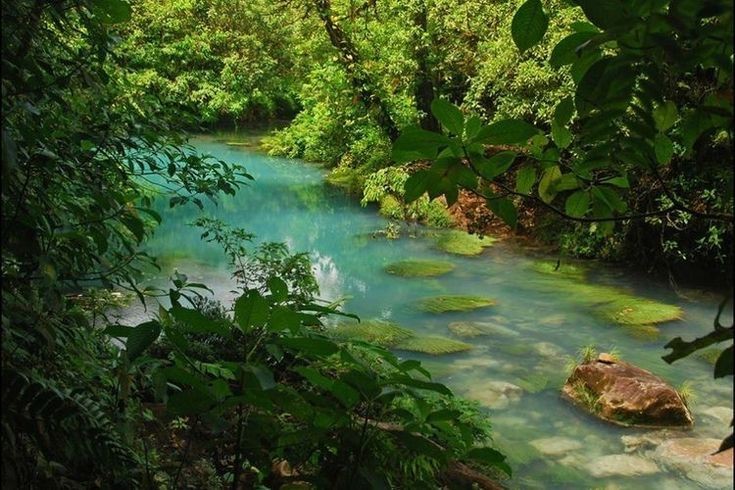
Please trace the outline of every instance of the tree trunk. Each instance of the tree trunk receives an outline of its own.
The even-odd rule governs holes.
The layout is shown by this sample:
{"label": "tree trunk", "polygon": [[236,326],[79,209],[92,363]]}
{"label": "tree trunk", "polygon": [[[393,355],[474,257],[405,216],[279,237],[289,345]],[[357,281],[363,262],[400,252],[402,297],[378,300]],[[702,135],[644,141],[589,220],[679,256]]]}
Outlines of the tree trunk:
{"label": "tree trunk", "polygon": [[398,138],[398,128],[390,114],[384,100],[376,92],[375,87],[367,73],[361,68],[358,54],[354,45],[340,26],[336,24],[332,18],[330,0],[314,0],[314,4],[320,18],[324,24],[331,43],[338,51],[340,60],[345,69],[350,80],[360,99],[376,122],[386,133],[392,142]]}
{"label": "tree trunk", "polygon": [[428,36],[427,21],[427,10],[425,0],[421,2],[418,11],[414,17],[414,22],[418,32],[418,38],[416,41],[416,60],[418,67],[416,78],[415,96],[417,108],[422,114],[420,120],[420,125],[422,129],[438,132],[440,128],[438,122],[431,112],[431,103],[434,98],[434,88],[428,64],[428,58],[429,50],[427,45],[428,41],[423,37]]}

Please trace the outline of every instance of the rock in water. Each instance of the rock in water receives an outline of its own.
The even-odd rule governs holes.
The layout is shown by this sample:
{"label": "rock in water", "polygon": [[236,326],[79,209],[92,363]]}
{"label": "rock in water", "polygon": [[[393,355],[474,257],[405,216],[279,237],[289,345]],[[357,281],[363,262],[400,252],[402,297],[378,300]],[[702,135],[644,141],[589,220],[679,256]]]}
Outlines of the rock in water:
{"label": "rock in water", "polygon": [[686,405],[677,391],[660,378],[647,371],[633,365],[617,360],[608,355],[602,354],[598,359],[577,365],[563,387],[563,395],[583,406],[602,419],[623,425],[659,427],[689,427],[693,425],[693,419]]}

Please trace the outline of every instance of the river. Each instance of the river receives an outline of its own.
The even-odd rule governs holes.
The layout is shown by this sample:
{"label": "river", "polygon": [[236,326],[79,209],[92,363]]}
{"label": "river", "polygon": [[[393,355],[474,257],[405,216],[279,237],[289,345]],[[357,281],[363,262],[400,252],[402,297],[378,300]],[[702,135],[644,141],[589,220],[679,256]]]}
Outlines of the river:
{"label": "river", "polygon": [[[497,242],[477,256],[463,257],[441,252],[422,227],[412,227],[395,240],[370,236],[388,224],[372,207],[362,208],[357,200],[324,183],[325,170],[299,161],[270,157],[244,147],[227,145],[209,136],[192,140],[197,150],[229,162],[242,164],[255,179],[234,197],[223,197],[217,206],[207,204],[204,213],[256,234],[256,241],[284,241],[292,251],[310,253],[323,299],[348,298],[343,309],[363,317],[392,320],[417,332],[452,337],[447,324],[458,321],[492,322],[498,335],[461,339],[474,345],[470,351],[440,357],[397,351],[401,356],[426,361],[438,380],[448,385],[455,393],[480,401],[491,418],[496,446],[508,455],[515,473],[510,488],[731,488],[732,471],[687,466],[656,457],[652,446],[635,446],[630,436],[662,437],[664,432],[619,427],[598,420],[559,397],[568,362],[584,345],[595,344],[600,351],[617,350],[622,359],[658,374],[676,387],[688,382],[697,398],[691,403],[696,426],[685,434],[674,433],[673,437],[720,438],[727,434],[733,406],[732,380],[713,380],[712,365],[694,355],[668,366],[661,358],[667,340],[679,336],[689,339],[710,331],[719,297],[694,290],[678,296],[668,286],[629,271],[593,263],[586,281],[624,289],[635,295],[677,305],[683,309],[684,319],[660,325],[660,335],[639,336],[591,314],[590,309],[565,292],[544,286],[544,278],[531,265],[547,258],[514,242]],[[164,269],[148,278],[153,285],[165,285],[174,268],[213,288],[217,295],[231,298],[232,285],[223,252],[215,245],[200,241],[200,231],[187,225],[201,213],[194,206],[169,209],[162,200],[163,223],[145,247],[160,258]],[[420,311],[413,305],[419,298],[445,294],[478,294],[495,298],[496,306],[471,312],[436,314]],[[438,278],[408,279],[385,273],[384,266],[405,259],[438,259],[455,263],[454,271]],[[124,314],[131,323],[150,314],[134,306]]]}

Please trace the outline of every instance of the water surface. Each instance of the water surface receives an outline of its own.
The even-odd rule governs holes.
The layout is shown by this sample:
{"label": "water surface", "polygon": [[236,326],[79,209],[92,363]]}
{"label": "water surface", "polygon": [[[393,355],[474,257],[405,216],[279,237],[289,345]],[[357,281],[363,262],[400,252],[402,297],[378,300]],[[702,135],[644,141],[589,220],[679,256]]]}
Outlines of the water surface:
{"label": "water surface", "polygon": [[[364,317],[389,319],[419,332],[452,337],[447,324],[458,320],[489,321],[510,329],[505,335],[472,338],[473,351],[439,357],[400,352],[403,357],[426,360],[442,381],[457,393],[480,401],[490,415],[498,447],[509,455],[514,471],[512,488],[717,488],[727,484],[715,475],[692,475],[657,462],[658,472],[643,476],[612,475],[605,477],[593,476],[602,456],[626,452],[621,437],[649,432],[618,427],[599,421],[559,398],[568,359],[586,344],[596,344],[600,350],[616,349],[624,359],[660,375],[676,387],[689,381],[697,397],[693,410],[697,425],[687,436],[720,438],[728,432],[727,424],[712,413],[732,413],[732,388],[727,380],[712,380],[712,367],[701,359],[687,358],[671,366],[662,361],[663,345],[674,336],[689,338],[709,332],[719,297],[695,292],[682,298],[666,286],[632,272],[596,265],[590,281],[623,287],[641,296],[680,305],[685,310],[685,319],[661,326],[662,335],[656,339],[640,339],[626,333],[624,329],[601,320],[562,292],[538,287],[539,274],[528,267],[540,257],[512,243],[499,243],[475,257],[460,257],[441,252],[416,228],[417,239],[403,234],[401,239],[370,238],[372,233],[386,227],[387,220],[324,182],[324,170],[298,161],[268,157],[245,147],[231,147],[207,137],[193,141],[198,150],[229,162],[243,164],[256,180],[233,197],[224,197],[217,206],[208,206],[203,213],[255,233],[257,241],[283,241],[294,251],[309,251],[324,299],[348,298],[344,309]],[[174,268],[212,287],[218,295],[228,297],[232,285],[223,252],[215,245],[200,241],[200,231],[187,225],[201,213],[194,207],[169,210],[162,202],[164,222],[146,246],[163,260],[163,271],[150,277],[150,282],[164,287]],[[422,297],[443,294],[475,294],[495,297],[498,306],[473,312],[435,315],[419,311],[411,304]],[[440,278],[409,279],[392,276],[382,271],[386,265],[399,260],[423,258],[450,260],[457,268]],[[498,381],[533,387],[503,400],[496,396]],[[552,437],[563,445],[571,439],[580,443],[558,452],[538,441]],[[134,308],[127,315],[141,317],[148,314]],[[630,454],[649,458],[643,450]]]}

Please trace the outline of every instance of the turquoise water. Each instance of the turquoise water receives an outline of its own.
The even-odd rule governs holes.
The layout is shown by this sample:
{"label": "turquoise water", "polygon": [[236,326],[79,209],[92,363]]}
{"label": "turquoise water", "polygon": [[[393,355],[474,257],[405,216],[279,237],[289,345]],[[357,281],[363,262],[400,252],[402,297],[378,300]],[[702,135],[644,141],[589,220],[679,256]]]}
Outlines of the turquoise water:
{"label": "turquoise water", "polygon": [[[387,318],[419,332],[452,337],[447,324],[456,321],[485,321],[504,328],[499,335],[462,339],[474,345],[472,351],[440,357],[401,352],[402,357],[426,360],[439,379],[457,393],[480,401],[492,419],[496,443],[509,457],[515,473],[511,488],[718,488],[728,485],[728,474],[706,471],[704,476],[657,459],[643,449],[630,451],[627,468],[609,467],[608,455],[626,453],[622,437],[651,431],[621,428],[597,420],[559,398],[568,359],[586,344],[596,344],[601,351],[617,349],[622,358],[662,376],[674,386],[689,382],[698,398],[692,406],[697,425],[686,437],[722,438],[729,430],[722,418],[732,414],[732,388],[728,381],[712,379],[712,366],[698,358],[687,358],[670,366],[660,359],[665,342],[676,336],[688,338],[709,332],[719,297],[693,291],[678,296],[666,286],[627,271],[596,265],[591,274],[591,282],[622,287],[641,296],[682,306],[685,319],[662,325],[659,338],[639,339],[613,324],[606,323],[562,292],[538,284],[543,275],[529,268],[541,256],[512,242],[499,242],[476,257],[461,257],[438,251],[422,227],[408,227],[396,241],[370,235],[388,224],[373,208],[362,208],[356,200],[325,184],[323,169],[292,160],[282,159],[202,138],[193,141],[197,149],[229,162],[241,163],[256,180],[233,197],[222,198],[218,206],[208,206],[203,213],[255,233],[257,241],[283,241],[294,251],[310,253],[323,299],[347,298],[344,309],[365,318]],[[146,247],[163,259],[163,270],[149,278],[151,283],[164,286],[174,268],[212,287],[219,296],[230,297],[231,283],[224,256],[218,247],[200,240],[200,231],[187,225],[201,213],[194,206],[170,210],[161,202],[164,221]],[[429,314],[418,310],[411,304],[422,297],[443,294],[475,294],[497,299],[495,307],[466,313]],[[425,258],[448,260],[457,266],[451,273],[437,278],[409,279],[388,275],[382,269],[394,261]],[[127,315],[131,322],[149,314],[134,307]],[[650,465],[635,465],[642,459]]]}

